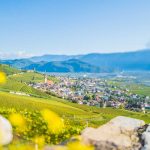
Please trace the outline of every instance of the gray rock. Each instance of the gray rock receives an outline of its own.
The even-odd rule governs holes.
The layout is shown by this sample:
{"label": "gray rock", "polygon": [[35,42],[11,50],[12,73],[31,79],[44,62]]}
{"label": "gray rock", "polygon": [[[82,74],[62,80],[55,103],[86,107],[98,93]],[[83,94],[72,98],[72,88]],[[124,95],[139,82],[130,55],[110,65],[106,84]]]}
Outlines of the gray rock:
{"label": "gray rock", "polygon": [[149,125],[146,130],[146,132],[150,132],[150,125]]}
{"label": "gray rock", "polygon": [[7,119],[0,115],[0,139],[1,137],[0,141],[0,145],[6,145],[10,143],[12,141],[13,137],[12,131],[12,127],[10,123]]}
{"label": "gray rock", "polygon": [[143,138],[144,145],[142,149],[143,150],[150,150],[150,125],[149,125],[146,130],[142,135],[142,140]]}
{"label": "gray rock", "polygon": [[109,122],[106,124],[96,129],[92,128],[85,128],[87,129],[83,130],[82,135],[83,141],[87,144],[93,144],[96,146],[96,150],[121,150],[135,150],[140,149],[141,145],[140,146],[138,135],[136,131],[139,128],[145,124],[144,121],[136,119],[129,118],[127,117],[120,116],[113,119]]}

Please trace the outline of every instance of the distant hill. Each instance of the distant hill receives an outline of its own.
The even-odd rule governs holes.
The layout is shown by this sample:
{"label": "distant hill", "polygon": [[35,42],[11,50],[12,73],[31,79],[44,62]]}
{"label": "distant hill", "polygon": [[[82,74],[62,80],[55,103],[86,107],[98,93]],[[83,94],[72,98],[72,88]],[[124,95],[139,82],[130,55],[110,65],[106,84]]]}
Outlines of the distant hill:
{"label": "distant hill", "polygon": [[124,53],[120,53],[102,54],[97,54],[99,53],[94,54],[90,54],[82,56],[82,61],[89,63],[93,65],[101,67],[106,68],[109,70],[118,71],[135,71],[140,70],[149,71],[150,69],[150,50],[145,50],[141,51],[129,52]]}
{"label": "distant hill", "polygon": [[43,71],[50,72],[100,72],[100,68],[81,61],[76,59],[69,59],[71,60],[63,61],[56,61],[43,64],[41,64],[35,63],[25,67],[26,68],[22,68],[28,70],[32,70],[34,69],[38,71],[45,72]]}
{"label": "distant hill", "polygon": [[17,68],[21,68],[20,69],[33,63],[33,62],[28,59],[16,59],[14,60],[0,60],[0,64],[6,64],[13,67]]}
{"label": "distant hill", "polygon": [[148,50],[143,50],[131,52],[119,53],[112,53],[106,54],[94,53],[82,55],[50,55],[38,56],[27,59],[8,60],[4,60],[0,61],[0,63],[6,64],[10,65],[14,67],[26,69],[32,69],[34,68],[41,71],[58,72],[107,72],[128,71],[150,71],[150,49],[146,49]]}
{"label": "distant hill", "polygon": [[30,58],[29,60],[35,62],[48,61],[46,62],[59,61],[65,61],[71,59],[77,59],[81,57],[81,55],[44,55],[42,56],[35,56]]}

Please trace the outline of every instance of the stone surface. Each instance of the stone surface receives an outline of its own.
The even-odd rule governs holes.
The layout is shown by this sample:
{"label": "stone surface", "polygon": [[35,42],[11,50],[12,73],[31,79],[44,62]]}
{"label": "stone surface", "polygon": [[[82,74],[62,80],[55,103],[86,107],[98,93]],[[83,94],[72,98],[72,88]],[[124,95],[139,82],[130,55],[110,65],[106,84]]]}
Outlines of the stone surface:
{"label": "stone surface", "polygon": [[84,142],[88,144],[93,144],[96,146],[96,150],[119,150],[135,150],[140,148],[142,146],[139,144],[139,140],[136,130],[145,124],[144,121],[136,119],[128,118],[129,117],[118,116],[106,124],[96,129],[92,128],[86,128],[82,133],[82,137]]}
{"label": "stone surface", "polygon": [[142,149],[143,150],[150,150],[150,125],[149,125],[146,130],[142,135],[142,140],[143,138],[144,145]]}
{"label": "stone surface", "polygon": [[0,117],[0,145],[6,145],[10,143],[12,141],[13,137],[12,131],[12,127],[8,120],[1,116]]}
{"label": "stone surface", "polygon": [[150,125],[149,125],[146,130],[146,132],[150,132]]}

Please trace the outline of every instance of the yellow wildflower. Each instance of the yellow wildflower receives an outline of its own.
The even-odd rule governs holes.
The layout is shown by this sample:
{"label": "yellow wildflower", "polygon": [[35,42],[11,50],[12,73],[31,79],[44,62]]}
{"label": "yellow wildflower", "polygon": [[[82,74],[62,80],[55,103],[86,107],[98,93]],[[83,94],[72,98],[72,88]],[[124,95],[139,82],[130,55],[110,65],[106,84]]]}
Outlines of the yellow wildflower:
{"label": "yellow wildflower", "polygon": [[80,142],[70,142],[68,145],[68,150],[94,150],[94,147],[93,146],[89,146],[84,144]]}
{"label": "yellow wildflower", "polygon": [[41,111],[41,113],[45,121],[47,122],[49,130],[53,133],[57,133],[61,132],[64,127],[64,123],[63,119],[62,119],[55,113],[47,109],[45,109]]}
{"label": "yellow wildflower", "polygon": [[0,73],[0,84],[4,84],[6,81],[6,77],[5,73],[1,72]]}
{"label": "yellow wildflower", "polygon": [[18,113],[14,113],[10,115],[9,118],[10,121],[12,125],[17,127],[24,128],[26,123],[26,122],[23,116]]}

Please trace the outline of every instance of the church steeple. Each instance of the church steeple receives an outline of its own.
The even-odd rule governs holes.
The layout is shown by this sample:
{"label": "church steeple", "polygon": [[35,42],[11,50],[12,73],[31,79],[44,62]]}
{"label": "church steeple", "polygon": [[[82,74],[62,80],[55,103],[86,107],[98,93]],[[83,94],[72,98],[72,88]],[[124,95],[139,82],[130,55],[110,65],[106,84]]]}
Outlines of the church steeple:
{"label": "church steeple", "polygon": [[47,75],[45,70],[45,75],[44,76],[45,80],[44,78],[45,81],[43,82],[47,83]]}
{"label": "church steeple", "polygon": [[46,78],[48,78],[46,74],[45,75],[45,82],[46,84],[48,79]]}

